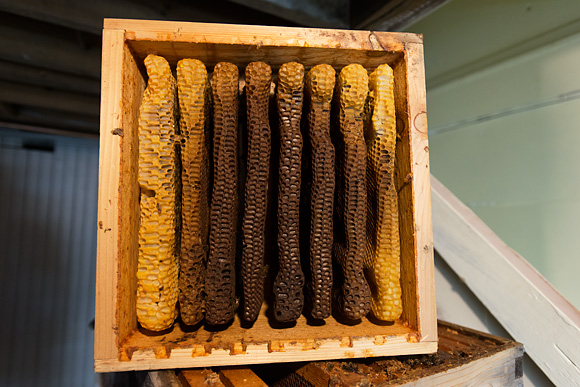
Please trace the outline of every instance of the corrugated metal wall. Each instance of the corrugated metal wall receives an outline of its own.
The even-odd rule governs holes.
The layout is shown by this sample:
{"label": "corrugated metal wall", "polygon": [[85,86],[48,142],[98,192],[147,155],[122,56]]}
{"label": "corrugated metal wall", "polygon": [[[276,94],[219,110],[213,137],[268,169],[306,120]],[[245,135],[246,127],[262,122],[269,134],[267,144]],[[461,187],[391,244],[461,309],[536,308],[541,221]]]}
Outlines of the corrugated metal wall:
{"label": "corrugated metal wall", "polygon": [[3,307],[0,319],[0,386],[84,386],[96,384],[93,369],[93,331],[91,323],[94,317],[94,297],[98,168],[98,141],[12,132],[0,129],[0,291]]}

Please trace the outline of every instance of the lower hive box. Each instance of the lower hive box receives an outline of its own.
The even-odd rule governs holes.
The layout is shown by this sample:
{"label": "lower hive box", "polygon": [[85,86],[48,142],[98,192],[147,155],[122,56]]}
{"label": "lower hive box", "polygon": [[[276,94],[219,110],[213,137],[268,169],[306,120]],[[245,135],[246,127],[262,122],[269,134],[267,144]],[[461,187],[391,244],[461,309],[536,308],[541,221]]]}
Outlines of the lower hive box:
{"label": "lower hive box", "polygon": [[[95,369],[99,372],[147,369],[180,368],[430,353],[437,349],[437,334],[433,272],[433,251],[422,38],[414,34],[396,33],[147,21],[106,19],[103,34],[103,59],[98,220],[97,279],[95,332]],[[353,324],[332,316],[321,323],[302,316],[293,324],[279,325],[271,317],[270,305],[264,304],[255,323],[249,327],[237,317],[226,329],[199,324],[192,327],[177,323],[170,329],[156,333],[143,330],[137,323],[136,308],[138,237],[139,230],[138,131],[139,109],[147,79],[143,61],[149,53],[165,57],[173,69],[180,59],[193,58],[200,60],[210,69],[220,61],[232,62],[241,69],[253,61],[266,61],[276,73],[282,64],[293,61],[301,63],[307,70],[318,64],[327,64],[338,70],[355,62],[370,71],[385,63],[392,67],[395,80],[394,90],[397,134],[395,165],[395,186],[398,194],[401,255],[401,281],[403,313],[395,322],[381,322],[369,316]]]}

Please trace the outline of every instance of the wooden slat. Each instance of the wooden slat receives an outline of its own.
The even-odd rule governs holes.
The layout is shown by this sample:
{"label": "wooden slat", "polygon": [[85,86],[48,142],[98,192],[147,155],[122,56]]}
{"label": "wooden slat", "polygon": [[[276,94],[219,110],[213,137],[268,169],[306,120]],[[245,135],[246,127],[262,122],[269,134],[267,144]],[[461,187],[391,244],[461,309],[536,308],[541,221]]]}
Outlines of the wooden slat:
{"label": "wooden slat", "polygon": [[423,43],[420,35],[409,33],[401,33],[395,34],[360,31],[325,29],[292,28],[286,27],[237,25],[213,23],[194,23],[132,20],[128,19],[104,19],[104,29],[125,29],[129,40],[140,40],[174,42],[212,43],[253,45],[263,47],[270,46],[293,47],[297,46],[308,47],[333,48],[382,51],[389,50],[403,50],[403,43]]}
{"label": "wooden slat", "polygon": [[[120,30],[110,30],[103,33],[103,66],[105,70],[102,79],[98,216],[97,255],[108,259],[99,259],[97,263],[97,283],[95,329],[95,360],[103,359],[118,358],[120,342],[132,331],[136,328],[135,302],[136,244],[138,216],[138,190],[135,167],[137,154],[137,125],[139,104],[132,104],[127,101],[141,101],[145,83],[124,41],[124,32]],[[125,101],[129,108],[123,109],[119,101]]]}
{"label": "wooden slat", "polygon": [[[434,280],[430,273],[434,273],[434,265],[431,220],[431,207],[429,175],[429,155],[425,99],[423,56],[422,44],[407,44],[406,63],[400,62],[394,69],[395,83],[407,85],[407,89],[395,88],[395,101],[397,120],[404,123],[405,130],[401,130],[398,122],[397,128],[400,139],[397,143],[397,163],[402,166],[396,170],[396,186],[399,192],[399,203],[412,203],[400,208],[401,235],[415,235],[414,239],[403,237],[401,241],[401,255],[417,257],[416,261],[403,259],[401,271],[404,299],[404,305],[408,305],[404,310],[406,320],[422,332],[422,340],[437,340]],[[418,315],[410,313],[413,304],[420,306]]]}
{"label": "wooden slat", "polygon": [[[340,323],[331,315],[322,327],[311,327],[303,315],[297,320],[296,325],[282,329],[276,326],[272,326],[267,316],[267,306],[264,305],[257,320],[251,328],[243,327],[238,315],[227,329],[218,331],[201,325],[193,334],[182,331],[180,325],[176,324],[171,331],[163,335],[149,336],[137,330],[120,344],[122,358],[96,359],[95,367],[98,372],[132,370],[240,365],[329,359],[400,355],[436,352],[437,344],[431,336],[417,343],[415,331],[400,321],[384,325],[376,324],[365,318],[357,325],[348,325]],[[169,359],[158,359],[160,353],[166,354]],[[125,308],[131,304],[121,306]]]}
{"label": "wooden slat", "polygon": [[226,387],[268,387],[266,383],[260,378],[249,368],[245,367],[241,368],[226,368],[222,369],[219,373],[220,378]]}
{"label": "wooden slat", "polygon": [[563,297],[523,258],[510,248],[464,204],[432,176],[433,223],[435,247],[441,256],[513,337],[525,345],[526,351],[547,376],[557,385],[572,385],[571,381],[580,381],[580,312]]}
{"label": "wooden slat", "polygon": [[97,257],[105,256],[109,258],[97,260],[96,277],[95,324],[95,361],[104,358],[117,358],[119,342],[116,323],[115,308],[118,295],[118,280],[117,275],[119,235],[116,216],[118,216],[117,189],[120,176],[120,137],[111,134],[111,128],[121,127],[121,117],[120,106],[115,102],[121,100],[122,69],[123,32],[111,30],[104,33],[103,38],[103,46],[106,50],[103,56],[103,68],[109,69],[102,78],[101,110],[101,130],[99,168],[98,227],[97,248]]}
{"label": "wooden slat", "polygon": [[218,374],[209,369],[196,369],[194,370],[181,370],[178,377],[183,386],[184,387],[195,387],[199,386],[212,387],[226,387],[220,379]]}

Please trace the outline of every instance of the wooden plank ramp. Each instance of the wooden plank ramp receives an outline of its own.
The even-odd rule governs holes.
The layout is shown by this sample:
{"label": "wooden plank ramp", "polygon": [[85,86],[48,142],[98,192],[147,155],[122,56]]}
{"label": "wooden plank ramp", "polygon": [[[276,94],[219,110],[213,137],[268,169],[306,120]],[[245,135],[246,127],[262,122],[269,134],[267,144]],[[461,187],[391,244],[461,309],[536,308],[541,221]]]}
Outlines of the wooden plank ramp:
{"label": "wooden plank ramp", "polygon": [[516,341],[524,343],[527,353],[553,383],[559,386],[578,386],[580,379],[580,312],[573,306],[534,268],[524,259],[503,242],[492,230],[442,184],[431,175],[434,242],[434,248]]}

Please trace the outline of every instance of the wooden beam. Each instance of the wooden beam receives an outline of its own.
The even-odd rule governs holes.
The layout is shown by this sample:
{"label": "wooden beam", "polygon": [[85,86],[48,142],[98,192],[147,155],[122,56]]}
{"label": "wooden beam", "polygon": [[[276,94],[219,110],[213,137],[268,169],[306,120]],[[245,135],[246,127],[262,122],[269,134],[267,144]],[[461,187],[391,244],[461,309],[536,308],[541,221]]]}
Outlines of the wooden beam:
{"label": "wooden beam", "polygon": [[88,1],[78,0],[70,1],[20,0],[16,1],[8,0],[0,0],[0,10],[18,15],[96,34],[101,34],[104,18],[123,18],[153,20],[195,21],[230,23],[263,24],[286,25],[284,15],[280,15],[281,18],[274,18],[264,13],[253,11],[239,5],[222,0],[212,0],[211,2],[149,1],[110,0]]}
{"label": "wooden beam", "polygon": [[313,27],[340,28],[349,28],[349,17],[348,13],[349,7],[349,0],[337,0],[333,1],[323,0],[230,0],[237,3],[283,18],[293,21],[298,24]]}
{"label": "wooden beam", "polygon": [[92,47],[83,47],[76,38],[74,31],[67,36],[51,34],[40,28],[35,30],[8,25],[0,22],[0,59],[10,62],[39,67],[96,79],[100,79],[100,67],[101,47],[96,45]]}
{"label": "wooden beam", "polygon": [[[354,28],[383,31],[402,31],[408,26],[417,21],[444,4],[451,0],[392,0],[388,1],[362,0],[363,2],[352,8],[351,14],[351,18]],[[371,14],[365,13],[367,9],[371,9]]]}
{"label": "wooden beam", "polygon": [[99,99],[98,97],[77,93],[53,90],[11,82],[4,81],[0,81],[0,101],[13,104],[42,107],[64,111],[86,114],[92,116],[99,116]]}
{"label": "wooden beam", "polygon": [[62,136],[83,138],[94,139],[98,139],[99,137],[98,133],[89,133],[81,132],[73,130],[67,130],[45,126],[30,125],[24,124],[20,124],[8,122],[0,121],[0,130],[6,129],[10,129],[30,132],[39,133],[49,134]]}
{"label": "wooden beam", "polygon": [[220,378],[226,387],[268,387],[266,383],[259,377],[248,367],[235,367],[231,368],[226,368],[222,369],[219,373]]}
{"label": "wooden beam", "polygon": [[431,178],[434,242],[435,247],[441,256],[496,318],[514,339],[524,344],[526,351],[534,361],[551,380],[555,385],[570,385],[571,381],[580,380],[580,312],[555,290],[552,285],[523,258],[510,248],[464,204],[432,176]]}
{"label": "wooden beam", "polygon": [[3,80],[60,90],[64,90],[95,95],[100,95],[100,81],[96,78],[92,78],[74,75],[33,66],[0,60],[0,79]]}
{"label": "wooden beam", "polygon": [[54,128],[95,134],[99,133],[99,118],[82,114],[42,108],[0,103],[0,120],[20,124]]}
{"label": "wooden beam", "polygon": [[213,387],[225,387],[220,379],[218,374],[209,369],[187,369],[180,371],[178,377],[183,387],[194,387],[198,386]]}

